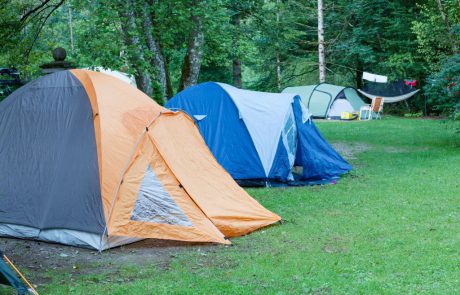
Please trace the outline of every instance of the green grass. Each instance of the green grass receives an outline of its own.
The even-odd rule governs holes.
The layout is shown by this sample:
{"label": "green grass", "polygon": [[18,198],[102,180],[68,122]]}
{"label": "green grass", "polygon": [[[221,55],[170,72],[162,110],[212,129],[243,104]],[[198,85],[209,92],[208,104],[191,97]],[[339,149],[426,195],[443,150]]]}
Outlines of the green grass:
{"label": "green grass", "polygon": [[263,189],[250,189],[249,193],[265,206],[283,217],[286,223],[261,230],[245,237],[233,239],[233,247],[191,247],[174,258],[168,269],[149,264],[142,267],[131,265],[121,267],[120,273],[83,276],[62,285],[61,281],[67,274],[55,273],[55,281],[42,290],[44,294],[303,294],[400,294],[423,293],[458,294],[460,289],[460,139],[452,125],[433,120],[387,118],[381,121],[354,123],[317,123],[328,141],[345,143],[351,146],[367,147],[352,160],[355,169],[336,185],[295,188]]}

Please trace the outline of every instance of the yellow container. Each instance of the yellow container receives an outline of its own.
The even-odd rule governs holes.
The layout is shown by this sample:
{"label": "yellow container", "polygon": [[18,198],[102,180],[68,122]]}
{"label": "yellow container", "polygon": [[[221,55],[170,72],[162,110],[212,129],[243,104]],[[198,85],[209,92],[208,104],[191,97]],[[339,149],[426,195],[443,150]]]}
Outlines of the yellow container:
{"label": "yellow container", "polygon": [[341,112],[341,119],[344,120],[350,120],[354,118],[354,114],[349,112]]}

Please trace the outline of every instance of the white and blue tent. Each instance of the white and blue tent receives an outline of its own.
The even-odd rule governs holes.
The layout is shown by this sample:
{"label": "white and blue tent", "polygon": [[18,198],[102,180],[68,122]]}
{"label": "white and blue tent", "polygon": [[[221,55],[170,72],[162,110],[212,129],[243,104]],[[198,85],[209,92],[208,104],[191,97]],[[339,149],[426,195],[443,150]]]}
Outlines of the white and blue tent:
{"label": "white and blue tent", "polygon": [[[165,104],[168,108],[182,110],[189,114],[196,122],[206,143],[217,160],[230,174],[233,178],[243,184],[292,183],[322,183],[331,181],[350,170],[351,166],[330,146],[320,133],[314,124],[308,111],[302,104],[299,96],[294,94],[278,94],[243,90],[223,83],[207,82],[189,88],[179,93]],[[302,167],[300,175],[291,173],[295,165]]]}

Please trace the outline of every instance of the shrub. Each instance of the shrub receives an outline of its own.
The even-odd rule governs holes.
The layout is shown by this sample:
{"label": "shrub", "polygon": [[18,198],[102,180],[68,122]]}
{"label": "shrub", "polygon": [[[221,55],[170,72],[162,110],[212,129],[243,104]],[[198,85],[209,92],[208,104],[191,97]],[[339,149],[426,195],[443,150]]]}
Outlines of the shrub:
{"label": "shrub", "polygon": [[451,116],[456,119],[460,118],[460,54],[457,54],[445,61],[441,66],[440,71],[431,75],[430,76],[427,81],[428,82],[424,89],[429,101],[434,107],[434,109],[440,112]]}

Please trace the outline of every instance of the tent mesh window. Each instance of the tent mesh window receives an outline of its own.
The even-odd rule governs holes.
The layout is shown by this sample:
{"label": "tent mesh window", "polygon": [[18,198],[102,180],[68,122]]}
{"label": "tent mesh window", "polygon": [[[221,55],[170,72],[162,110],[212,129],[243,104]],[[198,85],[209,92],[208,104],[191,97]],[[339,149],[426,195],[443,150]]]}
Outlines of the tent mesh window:
{"label": "tent mesh window", "polygon": [[282,131],[282,136],[283,144],[285,147],[288,154],[289,163],[291,167],[293,166],[295,161],[297,149],[297,130],[296,125],[294,119],[293,111],[291,110],[288,114],[286,121],[286,122]]}
{"label": "tent mesh window", "polygon": [[143,178],[132,214],[131,220],[155,223],[175,225],[187,227],[191,227],[192,223],[174,201],[171,197],[169,193],[166,192],[149,165]]}

